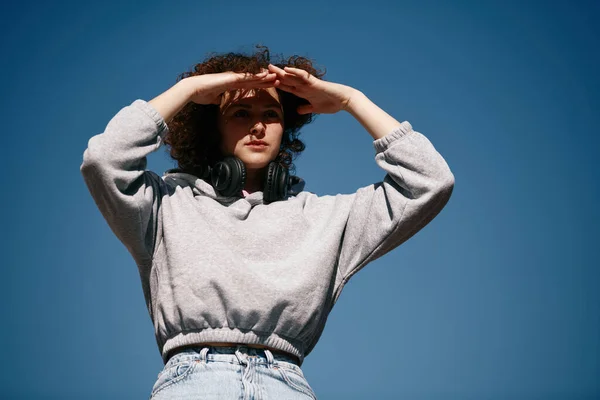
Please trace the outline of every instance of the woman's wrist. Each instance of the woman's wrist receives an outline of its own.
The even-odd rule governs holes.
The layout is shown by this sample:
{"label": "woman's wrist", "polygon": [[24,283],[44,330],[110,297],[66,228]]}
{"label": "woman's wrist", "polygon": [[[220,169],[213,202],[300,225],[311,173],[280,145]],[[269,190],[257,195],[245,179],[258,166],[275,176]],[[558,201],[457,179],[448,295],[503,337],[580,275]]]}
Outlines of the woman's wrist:
{"label": "woman's wrist", "polygon": [[379,139],[385,136],[395,128],[400,126],[400,122],[387,113],[370,100],[364,93],[354,89],[344,109],[352,115],[368,132],[375,140]]}
{"label": "woman's wrist", "polygon": [[350,87],[348,87],[349,94],[348,95],[348,100],[343,105],[342,110],[349,112],[350,114],[354,116],[353,112],[355,112],[355,108],[356,98],[360,96],[364,96],[364,94],[360,91],[354,88]]}
{"label": "woman's wrist", "polygon": [[193,89],[191,85],[183,79],[161,94],[150,101],[149,102],[163,118],[165,122],[169,122],[190,100],[190,99],[193,94]]}

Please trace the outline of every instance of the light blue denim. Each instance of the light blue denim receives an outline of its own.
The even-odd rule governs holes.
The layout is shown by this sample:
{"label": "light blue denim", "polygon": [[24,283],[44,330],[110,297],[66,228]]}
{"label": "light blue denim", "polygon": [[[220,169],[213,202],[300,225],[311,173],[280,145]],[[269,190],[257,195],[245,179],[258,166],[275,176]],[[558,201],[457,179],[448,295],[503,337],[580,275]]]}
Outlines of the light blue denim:
{"label": "light blue denim", "polygon": [[240,345],[229,347],[215,347],[211,346],[187,348],[170,358],[160,373],[152,389],[150,400],[200,400],[209,399],[230,400],[315,400],[316,395],[306,380],[301,369],[291,357],[273,353],[267,349],[258,349]]}

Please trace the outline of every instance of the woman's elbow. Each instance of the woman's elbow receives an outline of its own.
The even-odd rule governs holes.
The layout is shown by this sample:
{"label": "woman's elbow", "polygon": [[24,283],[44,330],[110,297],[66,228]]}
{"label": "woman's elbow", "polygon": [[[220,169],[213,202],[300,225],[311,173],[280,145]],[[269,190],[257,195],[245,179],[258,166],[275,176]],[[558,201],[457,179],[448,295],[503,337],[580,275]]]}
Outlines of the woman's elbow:
{"label": "woman's elbow", "polygon": [[438,182],[435,193],[436,201],[442,208],[448,202],[453,192],[455,182],[455,178],[453,173],[448,169]]}

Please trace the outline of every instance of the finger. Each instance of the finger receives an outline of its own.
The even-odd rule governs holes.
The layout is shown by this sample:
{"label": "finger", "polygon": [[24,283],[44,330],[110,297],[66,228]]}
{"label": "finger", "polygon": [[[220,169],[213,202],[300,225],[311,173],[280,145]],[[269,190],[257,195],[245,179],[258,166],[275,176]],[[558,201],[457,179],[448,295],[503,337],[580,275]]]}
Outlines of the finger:
{"label": "finger", "polygon": [[278,76],[274,73],[270,73],[263,75],[253,80],[264,81],[274,81],[277,77]]}
{"label": "finger", "polygon": [[285,71],[282,69],[271,64],[269,64],[269,70],[271,73],[275,73],[278,77],[278,78],[283,79],[286,75]]}
{"label": "finger", "polygon": [[249,80],[238,82],[238,86],[243,87],[253,87],[257,85],[261,85],[264,84],[268,85],[273,86],[277,79],[278,78],[274,75],[261,79],[257,80]]}
{"label": "finger", "polygon": [[253,81],[267,79],[274,79],[277,75],[273,73],[269,73],[269,71],[265,70],[262,71],[262,72],[255,74],[249,72],[245,72],[237,73],[238,79],[238,81]]}
{"label": "finger", "polygon": [[[295,75],[287,72],[288,67],[284,67],[286,71],[282,69],[271,64],[269,66],[270,71],[276,73],[278,77],[279,78],[284,81],[289,81],[293,82],[292,85],[294,84],[305,83],[308,81],[307,78],[300,76]],[[295,69],[298,71],[302,71],[302,70]]]}
{"label": "finger", "polygon": [[247,81],[262,81],[275,80],[278,76],[274,73],[270,73],[266,72],[264,73],[258,74],[248,78]]}
{"label": "finger", "polygon": [[287,73],[282,77],[278,76],[279,79],[292,86],[305,85],[308,83],[307,80],[301,77],[295,75],[287,74]]}
{"label": "finger", "polygon": [[237,81],[233,86],[237,88],[254,87],[257,85],[267,84],[265,85],[269,86],[273,86],[276,79],[277,78],[275,74],[271,74],[259,79],[248,79]]}
{"label": "finger", "polygon": [[301,77],[297,76],[284,72],[280,72],[281,70],[275,72],[277,75],[278,80],[279,80],[283,83],[288,85],[289,86],[296,86],[296,87],[305,85],[308,83],[307,80]]}
{"label": "finger", "polygon": [[282,83],[281,81],[277,81],[275,85],[275,87],[291,93],[294,94],[298,94],[298,90],[295,86]]}
{"label": "finger", "polygon": [[297,108],[297,113],[301,115],[306,114],[312,113],[314,109],[314,108],[312,105],[308,104],[306,105],[302,105]]}
{"label": "finger", "polygon": [[268,70],[272,72],[275,72],[283,74],[286,72],[284,70],[272,64],[269,64],[268,66]]}
{"label": "finger", "polygon": [[309,72],[301,69],[292,67],[286,67],[288,66],[284,67],[285,72],[293,74],[307,81],[310,79],[311,75]]}
{"label": "finger", "polygon": [[[277,77],[277,74],[273,73],[269,73],[271,72],[267,73],[263,78],[264,79],[270,78]],[[269,71],[264,71],[267,72]]]}

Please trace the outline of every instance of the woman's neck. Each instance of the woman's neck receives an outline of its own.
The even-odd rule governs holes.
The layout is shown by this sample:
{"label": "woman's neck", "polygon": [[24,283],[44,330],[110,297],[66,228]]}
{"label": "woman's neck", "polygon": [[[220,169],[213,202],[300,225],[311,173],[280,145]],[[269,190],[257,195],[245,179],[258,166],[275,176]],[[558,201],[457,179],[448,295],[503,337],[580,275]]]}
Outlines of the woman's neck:
{"label": "woman's neck", "polygon": [[264,169],[246,169],[246,181],[245,185],[243,189],[250,194],[259,191],[263,191]]}

